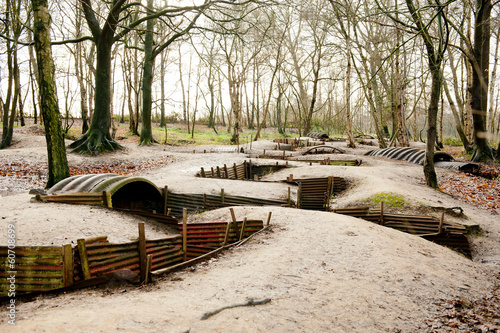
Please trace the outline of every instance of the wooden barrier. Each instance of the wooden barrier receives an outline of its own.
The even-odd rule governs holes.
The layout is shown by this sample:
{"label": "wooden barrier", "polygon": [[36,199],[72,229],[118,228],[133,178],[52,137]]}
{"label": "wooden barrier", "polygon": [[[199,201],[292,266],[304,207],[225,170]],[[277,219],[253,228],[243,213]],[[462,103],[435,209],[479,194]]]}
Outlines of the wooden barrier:
{"label": "wooden barrier", "polygon": [[[77,244],[73,249],[71,245],[57,246],[19,246],[11,250],[6,246],[0,246],[0,298],[6,298],[11,288],[11,276],[15,278],[15,292],[19,295],[36,292],[45,292],[75,285],[88,286],[106,281],[98,278],[113,272],[121,270],[128,270],[140,274],[140,282],[146,282],[152,272],[159,271],[179,264],[183,262],[206,254],[222,247],[229,243],[234,243],[246,238],[263,229],[263,220],[248,220],[241,221],[196,223],[182,223],[178,224],[180,234],[155,240],[146,240],[144,229],[144,223],[139,223],[139,237],[137,241],[127,243],[113,244],[109,243],[106,236],[77,240]],[[8,265],[10,256],[12,260],[12,266]]]}
{"label": "wooden barrier", "polygon": [[356,217],[404,232],[416,235],[439,244],[452,248],[470,258],[471,254],[469,243],[466,237],[467,233],[467,227],[450,222],[444,221],[444,212],[439,219],[433,216],[400,214],[388,213],[384,211],[384,204],[382,202],[379,210],[366,207],[340,208],[332,211],[336,213]]}
{"label": "wooden barrier", "polygon": [[[10,249],[6,246],[0,246],[0,286],[0,296],[6,296],[11,288],[11,281],[15,282],[15,293],[20,294],[34,292],[41,292],[61,288],[71,283],[71,279],[73,266],[67,266],[68,262],[67,252],[67,247],[59,246],[40,246],[34,247],[24,246],[20,246]],[[8,260],[12,257],[12,261]]]}

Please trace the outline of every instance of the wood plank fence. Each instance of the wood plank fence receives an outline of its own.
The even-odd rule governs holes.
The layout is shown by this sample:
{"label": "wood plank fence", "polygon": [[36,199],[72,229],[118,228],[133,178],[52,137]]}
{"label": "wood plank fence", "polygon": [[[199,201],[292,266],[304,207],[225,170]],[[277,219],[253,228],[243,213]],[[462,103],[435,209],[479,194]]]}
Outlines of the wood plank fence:
{"label": "wood plank fence", "polygon": [[[249,237],[264,228],[263,220],[248,220],[236,221],[232,210],[233,221],[227,222],[186,223],[186,218],[182,223],[178,224],[179,234],[155,240],[146,240],[144,230],[144,223],[139,223],[139,240],[131,242],[116,244],[109,243],[107,236],[103,236],[87,239],[78,239],[75,248],[70,245],[58,246],[20,246],[10,249],[6,246],[0,246],[0,298],[6,298],[11,290],[15,290],[16,294],[24,294],[36,292],[42,292],[80,285],[87,286],[103,282],[98,278],[107,274],[125,269],[140,274],[140,282],[146,281],[151,273],[160,271],[206,254],[223,247]],[[13,264],[9,265],[9,258],[13,259]]]}
{"label": "wood plank fence", "polygon": [[457,224],[444,220],[444,211],[439,219],[433,216],[421,215],[397,214],[384,212],[384,206],[382,201],[380,209],[372,209],[366,207],[341,208],[332,210],[336,213],[356,217],[379,224],[404,232],[416,235],[439,244],[452,248],[470,258],[471,254],[470,246],[466,236],[468,232],[465,226]]}

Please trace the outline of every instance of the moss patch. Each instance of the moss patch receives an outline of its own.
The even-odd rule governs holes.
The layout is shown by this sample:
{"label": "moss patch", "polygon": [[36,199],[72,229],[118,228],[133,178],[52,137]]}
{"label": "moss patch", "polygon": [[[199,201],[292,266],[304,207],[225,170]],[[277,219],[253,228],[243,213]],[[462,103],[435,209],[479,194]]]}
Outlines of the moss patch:
{"label": "moss patch", "polygon": [[361,200],[366,204],[374,206],[378,205],[382,202],[384,202],[384,206],[388,207],[401,208],[407,206],[407,203],[402,195],[396,194],[395,193],[381,192],[382,193],[377,193],[368,198]]}

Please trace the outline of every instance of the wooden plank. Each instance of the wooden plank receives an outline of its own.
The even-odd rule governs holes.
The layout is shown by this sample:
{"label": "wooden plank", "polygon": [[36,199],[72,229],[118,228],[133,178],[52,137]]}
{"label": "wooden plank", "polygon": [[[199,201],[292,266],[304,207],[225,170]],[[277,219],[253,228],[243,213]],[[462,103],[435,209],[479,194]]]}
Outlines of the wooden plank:
{"label": "wooden plank", "polygon": [[139,224],[138,222],[139,235],[138,250],[139,254],[140,272],[140,281],[144,281],[146,278],[146,273],[147,267],[146,269],[147,261],[146,239],[145,234],[145,226],[144,222],[140,222]]}
{"label": "wooden plank", "polygon": [[232,208],[230,208],[230,211],[232,219],[234,231],[237,236],[239,232],[238,231],[238,223],[235,216],[234,209]]}
{"label": "wooden plank", "polygon": [[83,273],[83,277],[86,281],[87,280],[91,278],[91,274],[90,272],[88,259],[86,251],[86,247],[85,240],[83,239],[78,239],[77,242],[78,254],[79,252],[81,268]]}
{"label": "wooden plank", "polygon": [[68,286],[74,283],[74,260],[72,246],[69,244],[63,246],[62,250],[63,260],[63,276],[64,286]]}
{"label": "wooden plank", "polygon": [[240,234],[239,236],[239,240],[241,241],[243,237],[245,231],[246,221],[247,223],[247,219],[246,216],[243,220],[243,221]]}
{"label": "wooden plank", "polygon": [[187,210],[185,207],[183,210],[183,249],[184,261],[188,260],[187,259]]}

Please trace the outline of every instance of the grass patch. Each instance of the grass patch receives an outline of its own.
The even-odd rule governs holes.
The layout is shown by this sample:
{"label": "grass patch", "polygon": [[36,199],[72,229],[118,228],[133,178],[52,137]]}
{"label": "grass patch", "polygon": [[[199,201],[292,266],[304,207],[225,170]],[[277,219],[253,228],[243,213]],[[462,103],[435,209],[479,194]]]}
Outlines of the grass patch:
{"label": "grass patch", "polygon": [[381,192],[382,193],[377,193],[368,198],[361,200],[366,204],[373,206],[376,206],[383,202],[385,207],[402,208],[406,206],[407,204],[403,196],[398,194],[393,193]]}

